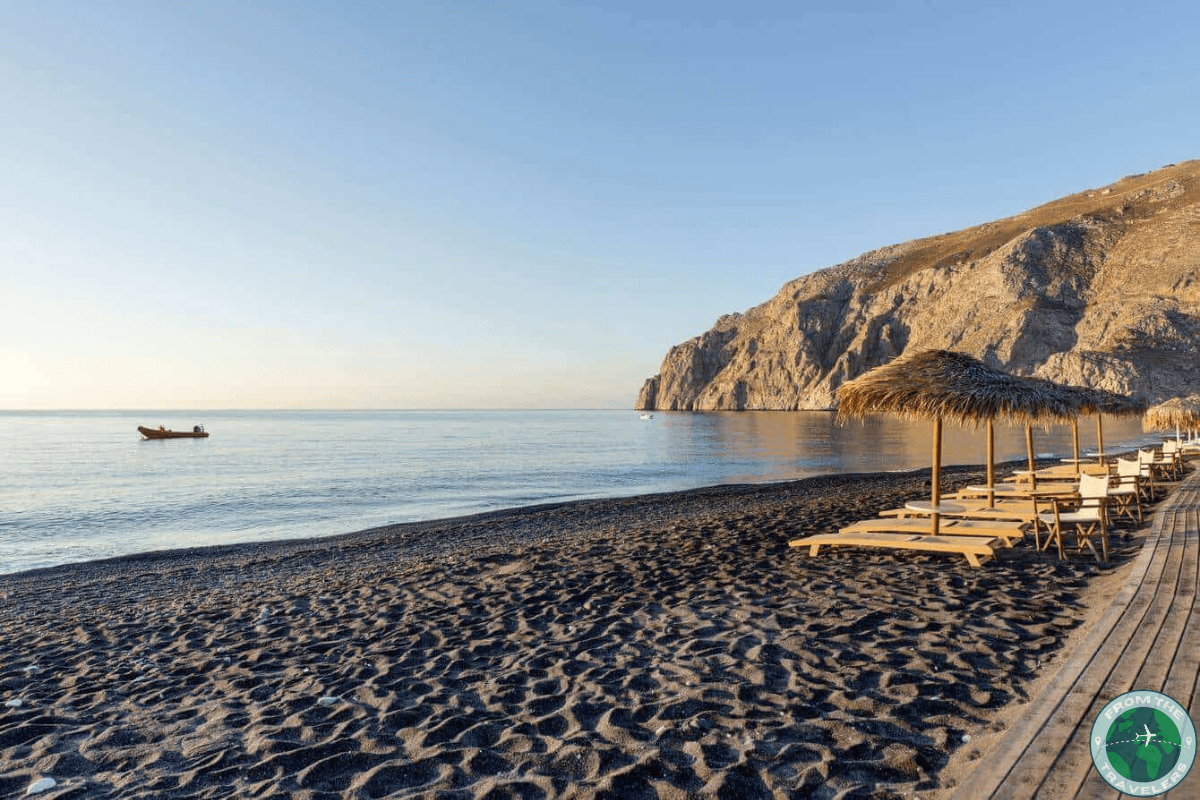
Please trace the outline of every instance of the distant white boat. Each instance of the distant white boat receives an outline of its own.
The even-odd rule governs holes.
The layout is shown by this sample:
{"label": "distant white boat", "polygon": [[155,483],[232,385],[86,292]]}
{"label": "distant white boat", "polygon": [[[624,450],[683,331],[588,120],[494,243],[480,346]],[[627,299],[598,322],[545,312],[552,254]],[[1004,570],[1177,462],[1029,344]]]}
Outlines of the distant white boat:
{"label": "distant white boat", "polygon": [[651,413],[641,413],[640,418],[644,420],[649,420],[654,418],[654,415]]}

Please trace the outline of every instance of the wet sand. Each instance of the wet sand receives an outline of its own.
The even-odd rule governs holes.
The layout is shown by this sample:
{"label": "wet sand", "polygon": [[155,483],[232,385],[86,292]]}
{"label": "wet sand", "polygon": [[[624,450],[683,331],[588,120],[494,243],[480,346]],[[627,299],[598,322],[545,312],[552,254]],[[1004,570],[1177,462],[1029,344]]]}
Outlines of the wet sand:
{"label": "wet sand", "polygon": [[[1140,532],[1114,535],[1112,568],[1079,558],[1061,562],[1019,545],[976,570],[959,557],[850,549],[812,557],[786,543],[928,495],[928,471],[900,474],[848,476],[556,505],[380,529],[325,539],[178,551],[0,576],[0,797],[21,796],[41,778],[57,783],[38,797],[551,798],[894,798],[937,796],[1064,656],[1064,643],[1105,607],[1114,575],[1136,556]],[[978,468],[944,470],[946,486],[980,481]]]}

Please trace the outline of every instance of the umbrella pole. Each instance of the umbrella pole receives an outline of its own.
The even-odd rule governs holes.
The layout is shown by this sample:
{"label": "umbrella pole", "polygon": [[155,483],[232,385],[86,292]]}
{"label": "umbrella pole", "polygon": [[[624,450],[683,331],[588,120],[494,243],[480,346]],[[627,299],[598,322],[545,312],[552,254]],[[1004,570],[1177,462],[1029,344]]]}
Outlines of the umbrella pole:
{"label": "umbrella pole", "polygon": [[1034,454],[1032,431],[1031,425],[1026,424],[1026,437],[1028,464],[1031,490],[1036,489],[1035,459]]}
{"label": "umbrella pole", "polygon": [[992,420],[988,420],[987,427],[987,486],[989,490],[988,495],[988,508],[994,508],[995,504],[995,467],[994,463],[995,443],[994,424]]}
{"label": "umbrella pole", "polygon": [[1073,439],[1074,455],[1075,473],[1077,478],[1081,475],[1080,461],[1079,432],[1078,417],[1072,419]]}
{"label": "umbrella pole", "polygon": [[1103,439],[1102,414],[1097,413],[1098,458],[1100,465],[1105,465],[1106,461],[1103,448]]}
{"label": "umbrella pole", "polygon": [[931,496],[932,504],[935,510],[931,517],[931,529],[932,535],[938,535],[940,523],[939,516],[936,510],[940,502],[940,479],[942,436],[942,419],[939,417],[935,419],[933,437],[932,488]]}

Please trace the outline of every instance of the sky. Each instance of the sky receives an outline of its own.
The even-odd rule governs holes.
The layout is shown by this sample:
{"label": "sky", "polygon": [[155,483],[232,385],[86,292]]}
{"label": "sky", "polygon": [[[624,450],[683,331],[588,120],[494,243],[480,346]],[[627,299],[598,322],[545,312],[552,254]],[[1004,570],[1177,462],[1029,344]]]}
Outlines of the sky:
{"label": "sky", "polygon": [[291,2],[16,2],[0,0],[0,409],[449,408],[629,408],[670,347],[705,332],[721,315],[764,303],[788,281],[881,246],[968,227],[1200,154],[1200,3],[1070,2],[648,2]]}

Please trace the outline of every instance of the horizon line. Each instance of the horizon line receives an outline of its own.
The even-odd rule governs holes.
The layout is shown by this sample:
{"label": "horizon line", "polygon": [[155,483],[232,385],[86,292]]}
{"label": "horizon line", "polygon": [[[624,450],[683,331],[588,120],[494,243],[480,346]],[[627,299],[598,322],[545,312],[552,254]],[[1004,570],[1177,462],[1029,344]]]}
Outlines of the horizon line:
{"label": "horizon line", "polygon": [[200,408],[170,408],[146,406],[142,407],[83,407],[39,408],[0,408],[0,413],[37,413],[92,412],[130,413],[139,412],[183,413],[234,412],[412,412],[509,411],[516,412],[539,411],[636,411],[638,409],[613,407],[432,407],[368,407],[354,408],[332,407],[242,407]]}

